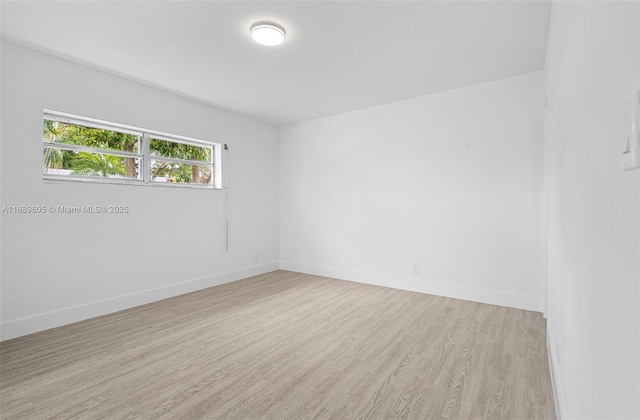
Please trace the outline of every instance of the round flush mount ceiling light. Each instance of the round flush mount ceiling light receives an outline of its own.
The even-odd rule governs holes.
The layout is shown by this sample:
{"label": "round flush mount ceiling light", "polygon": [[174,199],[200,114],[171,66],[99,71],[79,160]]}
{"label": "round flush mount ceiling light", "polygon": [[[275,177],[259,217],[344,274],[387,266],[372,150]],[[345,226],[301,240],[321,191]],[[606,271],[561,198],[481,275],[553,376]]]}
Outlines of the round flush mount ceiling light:
{"label": "round flush mount ceiling light", "polygon": [[250,30],[252,39],[259,44],[267,46],[276,46],[282,44],[286,36],[285,30],[281,26],[271,22],[258,22],[251,26]]}

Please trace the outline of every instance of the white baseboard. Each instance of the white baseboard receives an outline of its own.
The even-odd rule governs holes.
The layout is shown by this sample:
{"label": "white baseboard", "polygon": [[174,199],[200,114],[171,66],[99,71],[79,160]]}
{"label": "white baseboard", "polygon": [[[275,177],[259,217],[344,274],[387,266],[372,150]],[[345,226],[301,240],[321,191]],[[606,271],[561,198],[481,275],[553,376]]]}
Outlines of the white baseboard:
{"label": "white baseboard", "polygon": [[6,340],[95,317],[176,296],[261,274],[277,270],[278,262],[272,262],[217,274],[139,292],[98,301],[23,318],[0,323],[0,341]]}
{"label": "white baseboard", "polygon": [[543,302],[541,297],[517,294],[485,289],[472,288],[464,286],[422,280],[412,281],[399,277],[328,267],[285,261],[280,261],[280,269],[327,277],[386,287],[442,296],[502,306],[539,312],[543,311]]}
{"label": "white baseboard", "polygon": [[473,301],[540,312],[543,308],[542,298],[533,296],[515,294],[503,292],[421,280],[416,284],[400,277],[284,261],[279,261],[230,271],[157,288],[58,310],[0,323],[0,341],[18,337],[145,304],[218,285],[281,269],[351,281]]}
{"label": "white baseboard", "polygon": [[546,339],[547,343],[547,348],[549,359],[549,367],[555,403],[556,416],[557,420],[563,420],[565,417],[565,409],[564,400],[560,378],[558,362],[554,348],[556,347],[552,345],[554,342],[547,326],[547,335]]}

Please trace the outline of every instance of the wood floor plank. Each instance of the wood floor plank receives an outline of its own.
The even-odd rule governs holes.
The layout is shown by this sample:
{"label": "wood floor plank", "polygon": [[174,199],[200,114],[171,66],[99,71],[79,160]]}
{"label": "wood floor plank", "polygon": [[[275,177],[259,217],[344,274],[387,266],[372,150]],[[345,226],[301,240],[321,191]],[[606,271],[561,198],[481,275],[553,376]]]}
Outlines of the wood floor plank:
{"label": "wood floor plank", "polygon": [[5,419],[200,419],[555,419],[550,377],[547,364],[545,320],[537,313],[284,271],[277,271],[0,343],[0,418]]}

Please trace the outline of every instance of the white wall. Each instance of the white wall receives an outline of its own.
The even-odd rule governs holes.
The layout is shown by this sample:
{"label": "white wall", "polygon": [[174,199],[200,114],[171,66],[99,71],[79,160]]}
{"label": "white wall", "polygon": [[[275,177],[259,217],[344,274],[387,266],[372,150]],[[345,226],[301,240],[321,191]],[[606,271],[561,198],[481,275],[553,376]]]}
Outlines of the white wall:
{"label": "white wall", "polygon": [[[2,154],[1,159],[2,205],[47,205],[120,204],[130,206],[128,215],[56,214],[34,215],[2,214],[2,247],[1,322],[3,339],[13,337],[259,273],[276,269],[278,260],[277,169],[277,128],[197,102],[12,44],[2,42]],[[45,183],[42,179],[42,113],[45,108],[209,141],[229,144],[231,156],[230,225],[230,253],[225,253],[224,192],[142,186]]]}
{"label": "white wall", "polygon": [[[542,145],[544,90],[543,72],[537,72],[495,82],[441,93],[280,128],[280,255],[282,268],[387,286],[542,311],[544,291],[543,202],[543,149]],[[418,274],[412,274],[414,265],[418,265]]]}
{"label": "white wall", "polygon": [[552,371],[557,398],[556,405],[563,419],[640,419],[639,357],[640,209],[640,171],[626,172],[621,171],[621,153],[624,133],[623,108],[625,97],[640,86],[640,17],[639,2],[557,2],[553,2],[546,68],[549,132],[549,244],[548,329]]}

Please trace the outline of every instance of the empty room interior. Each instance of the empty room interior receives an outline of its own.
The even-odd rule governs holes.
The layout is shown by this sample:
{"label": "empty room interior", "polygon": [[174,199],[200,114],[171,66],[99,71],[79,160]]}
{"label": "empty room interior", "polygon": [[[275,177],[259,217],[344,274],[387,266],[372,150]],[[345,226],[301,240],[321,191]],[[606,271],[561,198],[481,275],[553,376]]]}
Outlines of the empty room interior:
{"label": "empty room interior", "polygon": [[640,419],[640,1],[449,1],[1,1],[0,218],[0,419]]}

